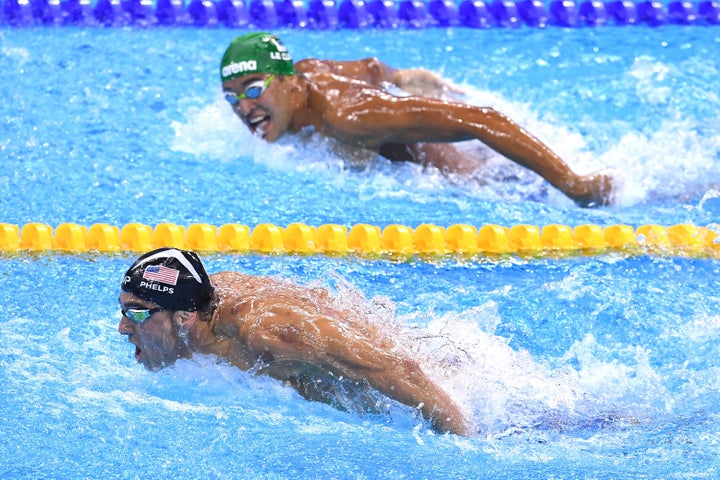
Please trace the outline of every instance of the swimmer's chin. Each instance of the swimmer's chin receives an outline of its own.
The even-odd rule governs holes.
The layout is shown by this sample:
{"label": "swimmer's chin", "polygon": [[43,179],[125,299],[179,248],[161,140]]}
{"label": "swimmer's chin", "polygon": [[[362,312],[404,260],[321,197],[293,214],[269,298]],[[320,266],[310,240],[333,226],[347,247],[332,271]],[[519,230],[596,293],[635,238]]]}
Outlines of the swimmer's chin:
{"label": "swimmer's chin", "polygon": [[173,366],[175,362],[175,359],[168,363],[168,362],[163,360],[158,364],[145,356],[142,350],[138,347],[136,347],[135,354],[135,358],[136,362],[142,364],[145,369],[149,371],[156,372],[161,370],[165,368]]}
{"label": "swimmer's chin", "polygon": [[254,137],[265,140],[266,141],[271,141],[267,139],[267,133],[266,128],[262,127],[257,127],[255,128],[251,128],[251,133]]}
{"label": "swimmer's chin", "polygon": [[271,134],[269,137],[268,133],[271,129],[271,124],[272,120],[268,115],[260,122],[253,124],[250,128],[251,134],[256,137],[262,139],[266,141],[271,142],[275,140]]}
{"label": "swimmer's chin", "polygon": [[280,136],[269,129],[265,128],[266,129],[259,128],[253,133],[255,137],[260,138],[269,143],[273,143],[273,142],[277,141]]}
{"label": "swimmer's chin", "polygon": [[173,366],[175,362],[167,363],[162,361],[159,365],[153,364],[142,363],[145,369],[151,372],[158,372],[166,368],[172,367]]}

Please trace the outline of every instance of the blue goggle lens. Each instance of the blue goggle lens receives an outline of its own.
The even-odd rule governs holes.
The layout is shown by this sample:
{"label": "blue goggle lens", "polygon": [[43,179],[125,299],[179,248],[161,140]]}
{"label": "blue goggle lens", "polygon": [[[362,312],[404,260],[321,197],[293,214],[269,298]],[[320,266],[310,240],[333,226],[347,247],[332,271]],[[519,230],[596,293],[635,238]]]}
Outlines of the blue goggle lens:
{"label": "blue goggle lens", "polygon": [[233,106],[239,103],[240,100],[245,98],[252,99],[256,99],[260,97],[275,76],[274,74],[269,76],[266,80],[258,80],[249,84],[241,94],[236,95],[232,92],[226,92],[225,95],[226,100]]}

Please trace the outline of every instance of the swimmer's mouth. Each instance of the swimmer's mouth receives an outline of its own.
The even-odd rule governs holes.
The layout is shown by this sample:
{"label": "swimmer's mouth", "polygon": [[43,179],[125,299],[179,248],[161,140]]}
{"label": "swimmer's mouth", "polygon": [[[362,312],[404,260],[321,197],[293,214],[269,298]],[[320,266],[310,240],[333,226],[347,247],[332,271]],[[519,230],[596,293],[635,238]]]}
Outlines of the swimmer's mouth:
{"label": "swimmer's mouth", "polygon": [[136,346],[135,353],[135,358],[138,363],[140,363],[141,362],[140,357],[141,353],[141,349],[140,348]]}
{"label": "swimmer's mouth", "polygon": [[270,120],[270,116],[264,115],[259,115],[251,118],[248,118],[247,122],[250,129],[253,134],[258,133],[265,133],[267,127]]}

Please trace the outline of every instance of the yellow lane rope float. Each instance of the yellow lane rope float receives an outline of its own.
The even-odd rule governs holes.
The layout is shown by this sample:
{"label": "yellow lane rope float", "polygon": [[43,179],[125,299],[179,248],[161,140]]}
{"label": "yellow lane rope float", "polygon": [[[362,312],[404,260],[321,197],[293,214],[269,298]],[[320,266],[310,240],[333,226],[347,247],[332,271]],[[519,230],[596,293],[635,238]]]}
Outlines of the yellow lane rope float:
{"label": "yellow lane rope float", "polygon": [[365,256],[397,255],[406,256],[433,256],[451,254],[477,255],[520,254],[540,255],[577,252],[595,254],[614,250],[638,254],[720,257],[720,228],[680,224],[670,226],[644,225],[634,228],[628,225],[612,225],[604,227],[588,224],[572,227],[554,223],[542,227],[524,224],[509,227],[489,224],[480,227],[464,224],[456,224],[445,227],[424,223],[414,228],[396,224],[380,227],[368,224],[356,224],[350,228],[335,224],[326,224],[315,227],[300,223],[291,223],[285,227],[264,223],[251,227],[239,224],[226,224],[219,227],[207,224],[193,224],[187,227],[163,222],[153,227],[139,223],[130,223],[122,227],[99,223],[88,227],[72,223],[63,223],[55,227],[41,223],[29,223],[22,226],[0,222],[0,252],[142,252],[165,246],[208,252],[276,254],[355,254]]}

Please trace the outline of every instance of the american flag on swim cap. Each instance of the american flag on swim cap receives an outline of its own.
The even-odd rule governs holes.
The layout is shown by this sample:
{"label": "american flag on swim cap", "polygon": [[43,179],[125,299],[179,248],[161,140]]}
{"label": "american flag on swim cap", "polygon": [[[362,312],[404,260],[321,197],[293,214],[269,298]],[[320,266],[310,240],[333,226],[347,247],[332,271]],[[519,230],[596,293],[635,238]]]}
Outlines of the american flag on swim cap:
{"label": "american flag on swim cap", "polygon": [[128,270],[125,275],[122,282],[122,290],[143,299],[170,310],[194,311],[202,309],[211,302],[214,290],[209,277],[198,255],[194,252],[165,247],[147,253],[138,258]]}
{"label": "american flag on swim cap", "polygon": [[178,270],[160,265],[161,266],[149,265],[145,270],[143,274],[143,278],[152,281],[156,281],[170,285],[176,285],[178,277],[180,272]]}

